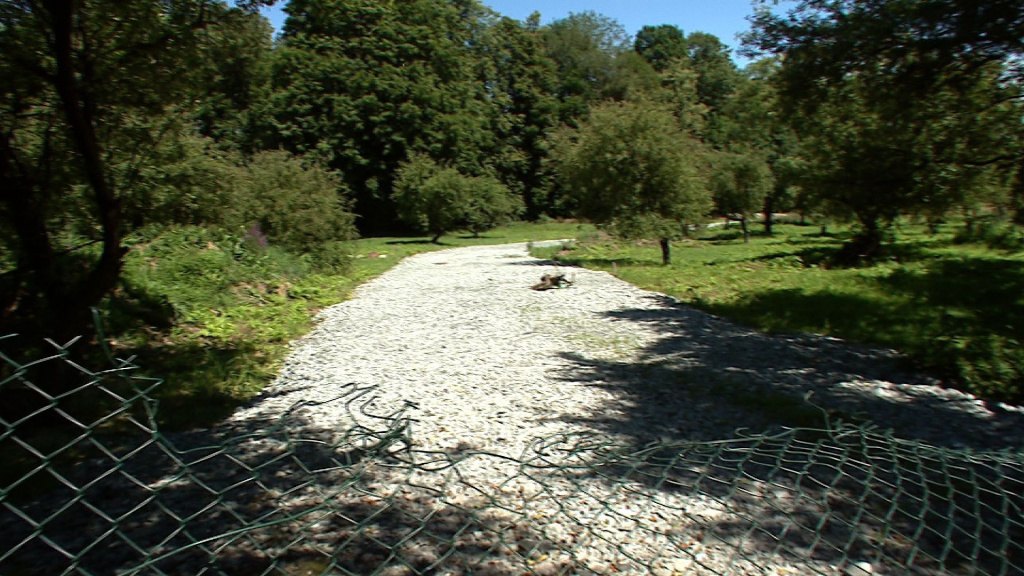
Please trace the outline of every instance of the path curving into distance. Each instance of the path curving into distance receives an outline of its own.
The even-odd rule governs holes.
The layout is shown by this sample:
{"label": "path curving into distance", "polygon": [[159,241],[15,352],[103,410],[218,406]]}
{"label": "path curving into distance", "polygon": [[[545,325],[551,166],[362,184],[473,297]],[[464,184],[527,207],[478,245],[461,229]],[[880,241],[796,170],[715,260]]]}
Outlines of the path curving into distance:
{"label": "path curving into distance", "polygon": [[374,407],[385,413],[412,402],[413,434],[417,447],[447,451],[482,451],[517,456],[536,438],[558,433],[593,432],[616,442],[641,444],[654,440],[713,440],[733,437],[739,427],[752,432],[821,422],[819,406],[837,417],[894,429],[897,436],[943,446],[997,449],[1021,445],[1024,411],[1013,407],[991,407],[967,394],[929,384],[929,379],[897,370],[893,352],[853,345],[833,338],[809,335],[770,336],[690,308],[660,294],[644,291],[607,273],[567,267],[557,269],[576,281],[571,287],[540,292],[529,289],[543,274],[556,271],[555,264],[530,257],[526,243],[450,249],[416,255],[357,289],[351,299],[323,311],[313,332],[296,342],[275,384],[233,418],[238,421],[278,417],[299,401],[326,402],[303,410],[307,424],[330,427],[338,417],[330,400],[351,383],[377,387]]}

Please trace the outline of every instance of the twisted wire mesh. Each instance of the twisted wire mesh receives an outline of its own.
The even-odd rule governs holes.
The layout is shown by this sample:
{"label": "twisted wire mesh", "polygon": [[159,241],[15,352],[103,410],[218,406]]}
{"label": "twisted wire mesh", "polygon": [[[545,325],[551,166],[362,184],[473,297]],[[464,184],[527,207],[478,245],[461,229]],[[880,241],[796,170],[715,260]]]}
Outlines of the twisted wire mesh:
{"label": "twisted wire mesh", "polygon": [[[567,435],[538,439],[518,458],[486,453],[439,453],[416,448],[413,405],[383,412],[373,401],[373,389],[349,383],[332,402],[340,409],[337,421],[323,424],[305,416],[315,403],[299,403],[280,418],[255,422],[229,420],[216,429],[164,435],[156,424],[157,404],[152,394],[159,381],[138,377],[132,362],[111,359],[111,368],[93,371],[74,362],[67,346],[51,342],[52,353],[23,365],[0,352],[0,396],[8,407],[0,412],[0,451],[6,466],[0,478],[0,574],[284,574],[494,574],[1010,574],[1024,573],[1024,461],[1020,454],[955,451],[897,439],[884,432],[853,426],[747,435],[716,442],[657,443],[641,447],[616,445],[594,435]],[[61,387],[45,381],[60,371]]]}

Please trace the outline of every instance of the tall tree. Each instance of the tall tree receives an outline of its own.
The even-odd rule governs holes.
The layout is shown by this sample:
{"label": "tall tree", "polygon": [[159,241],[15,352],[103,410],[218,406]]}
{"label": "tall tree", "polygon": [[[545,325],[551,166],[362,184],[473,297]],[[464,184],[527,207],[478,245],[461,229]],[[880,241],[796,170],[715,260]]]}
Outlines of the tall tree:
{"label": "tall tree", "polygon": [[712,34],[697,31],[690,34],[686,39],[689,58],[689,65],[697,74],[697,90],[700,101],[714,113],[722,107],[730,94],[734,91],[740,75],[731,57],[729,48]]}
{"label": "tall tree", "polygon": [[686,37],[683,31],[674,25],[664,24],[656,26],[646,25],[639,30],[634,41],[634,50],[654,67],[656,71],[663,72],[674,62],[683,60],[688,61],[690,56]]}
{"label": "tall tree", "polygon": [[553,22],[544,28],[543,36],[547,54],[556,64],[560,83],[558,95],[562,103],[562,121],[570,121],[585,114],[588,106],[607,97],[606,92],[613,82],[618,72],[615,59],[629,50],[629,36],[623,27],[615,20],[591,11],[585,11]]}
{"label": "tall tree", "polygon": [[882,226],[903,211],[935,215],[991,186],[994,170],[1006,172],[1020,162],[1020,153],[1013,143],[1020,140],[1021,56],[1024,52],[1024,4],[1008,0],[981,3],[962,0],[850,0],[838,2],[802,1],[785,14],[774,14],[765,6],[757,12],[747,45],[785,57],[779,75],[784,104],[803,134],[807,136],[808,182],[821,187],[813,192],[832,210],[854,215],[861,225],[860,234],[846,247],[848,257],[868,256],[877,251]]}
{"label": "tall tree", "polygon": [[545,53],[539,28],[507,18],[502,18],[487,30],[483,45],[487,66],[482,75],[482,81],[489,87],[496,106],[493,112],[499,116],[494,123],[497,140],[501,145],[493,160],[497,174],[507,186],[521,196],[525,204],[525,216],[532,220],[544,213],[556,212],[550,194],[552,180],[547,160],[549,156],[548,135],[558,123],[559,102],[556,95],[558,83],[555,64]]}
{"label": "tall tree", "polygon": [[316,155],[342,174],[354,193],[363,231],[384,231],[394,227],[395,209],[391,199],[395,170],[413,152],[423,152],[467,171],[481,171],[496,148],[493,103],[472,56],[482,15],[475,2],[438,2],[426,0],[386,3],[365,0],[294,0],[288,4],[282,44],[276,50],[273,77],[272,113],[275,136],[267,145],[282,145],[294,152]]}
{"label": "tall tree", "polygon": [[566,135],[560,150],[559,172],[566,185],[578,198],[580,215],[608,228],[620,237],[657,239],[661,247],[663,264],[671,262],[670,241],[686,233],[687,227],[702,220],[710,208],[710,200],[704,177],[704,156],[699,142],[680,128],[676,116],[666,107],[645,102],[604,103],[593,108],[589,117],[575,132]]}
{"label": "tall tree", "polygon": [[[114,288],[122,268],[124,224],[123,206],[132,191],[130,170],[120,179],[110,170],[113,164],[144,153],[149,143],[135,140],[138,129],[187,99],[206,42],[203,33],[231,10],[223,2],[199,0],[124,3],[98,0],[94,2],[43,0],[25,1],[0,6],[0,72],[13,81],[4,83],[0,99],[0,220],[15,233],[2,236],[15,258],[2,280],[0,309],[6,323],[16,316],[36,325],[51,323],[60,334],[80,333],[89,308]],[[67,239],[100,245],[97,257],[75,252]]]}

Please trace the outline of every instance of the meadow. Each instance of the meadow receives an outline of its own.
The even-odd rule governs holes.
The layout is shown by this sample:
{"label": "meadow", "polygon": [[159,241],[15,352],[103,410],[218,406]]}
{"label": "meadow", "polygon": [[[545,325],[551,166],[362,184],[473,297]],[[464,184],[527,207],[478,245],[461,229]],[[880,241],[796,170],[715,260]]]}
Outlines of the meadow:
{"label": "meadow", "polygon": [[716,228],[674,244],[672,265],[662,266],[657,243],[620,241],[598,233],[584,235],[568,250],[535,249],[535,255],[572,265],[604,270],[646,289],[666,293],[690,305],[771,333],[815,333],[898,350],[909,368],[924,371],[947,385],[966,390],[987,399],[1024,403],[1024,254],[1020,230],[994,220],[976,225],[969,234],[961,223],[951,223],[932,231],[922,223],[900,222],[892,229],[883,259],[854,268],[834,268],[828,263],[852,233],[849,229],[834,226],[824,234],[819,226],[777,225],[772,236],[757,234],[746,244],[738,228]]}

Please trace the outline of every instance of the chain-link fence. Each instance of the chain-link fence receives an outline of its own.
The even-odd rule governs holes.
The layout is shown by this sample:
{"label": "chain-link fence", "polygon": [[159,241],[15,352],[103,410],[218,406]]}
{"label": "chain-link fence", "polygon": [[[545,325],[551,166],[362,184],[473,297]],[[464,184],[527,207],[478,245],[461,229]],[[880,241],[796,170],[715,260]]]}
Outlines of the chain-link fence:
{"label": "chain-link fence", "polygon": [[407,409],[380,413],[370,389],[351,384],[335,402],[345,417],[329,426],[303,416],[310,406],[300,404],[273,421],[230,420],[214,430],[166,435],[157,429],[152,391],[158,382],[135,376],[130,362],[114,361],[114,367],[96,372],[71,361],[66,347],[53,343],[53,354],[21,365],[5,355],[0,366],[0,456],[0,574],[273,574],[492,575],[617,574],[1024,574],[1024,458],[1019,454],[952,451],[900,440],[873,430],[842,426],[827,430],[791,430],[714,442],[662,443],[641,448],[612,445],[593,435],[539,439],[518,459],[483,453],[449,454],[417,450]]}

